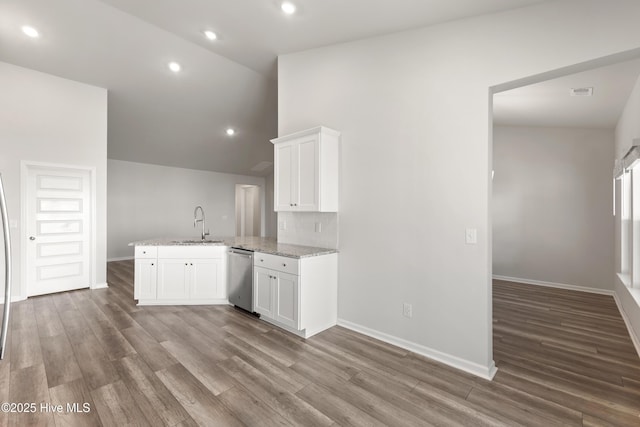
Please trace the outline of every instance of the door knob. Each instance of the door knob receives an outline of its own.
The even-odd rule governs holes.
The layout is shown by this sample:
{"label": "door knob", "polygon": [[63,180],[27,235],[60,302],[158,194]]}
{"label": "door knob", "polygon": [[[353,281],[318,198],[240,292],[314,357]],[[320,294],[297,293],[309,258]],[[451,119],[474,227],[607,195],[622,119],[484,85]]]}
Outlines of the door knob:
{"label": "door knob", "polygon": [[30,235],[29,240],[33,241],[37,239],[33,236],[31,236]]}

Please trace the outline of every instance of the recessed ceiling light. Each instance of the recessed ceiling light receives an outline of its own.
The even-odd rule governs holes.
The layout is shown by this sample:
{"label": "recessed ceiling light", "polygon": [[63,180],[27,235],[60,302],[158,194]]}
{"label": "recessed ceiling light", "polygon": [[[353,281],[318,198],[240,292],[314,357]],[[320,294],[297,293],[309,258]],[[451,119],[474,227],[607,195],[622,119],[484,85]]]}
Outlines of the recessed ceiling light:
{"label": "recessed ceiling light", "polygon": [[39,32],[34,28],[30,26],[25,26],[27,25],[23,26],[22,26],[21,30],[22,28],[23,33],[32,38],[38,38],[39,36]]}
{"label": "recessed ceiling light", "polygon": [[169,69],[172,71],[177,73],[178,72],[181,70],[181,66],[179,63],[175,62],[170,62],[168,65]]}
{"label": "recessed ceiling light", "polygon": [[216,33],[210,30],[204,30],[203,33],[207,39],[211,40],[215,40],[218,38]]}
{"label": "recessed ceiling light", "polygon": [[235,134],[235,130],[232,128],[227,128],[226,130],[226,134],[229,136],[233,136]]}
{"label": "recessed ceiling light", "polygon": [[292,3],[288,1],[285,1],[281,3],[281,8],[284,13],[288,15],[293,15],[296,11],[296,6]]}

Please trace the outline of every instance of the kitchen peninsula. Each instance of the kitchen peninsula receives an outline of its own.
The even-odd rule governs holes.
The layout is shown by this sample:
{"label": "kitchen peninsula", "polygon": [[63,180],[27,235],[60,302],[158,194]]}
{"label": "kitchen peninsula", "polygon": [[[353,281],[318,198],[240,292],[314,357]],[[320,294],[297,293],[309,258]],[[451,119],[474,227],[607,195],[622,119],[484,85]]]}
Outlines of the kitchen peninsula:
{"label": "kitchen peninsula", "polygon": [[230,247],[254,251],[253,282],[253,311],[261,315],[261,319],[306,338],[337,324],[337,250],[279,243],[273,238],[251,237],[230,237],[204,240],[189,238],[165,238],[139,241],[130,243],[135,249],[134,298],[138,300],[138,305],[193,305],[228,304],[227,263],[227,252]]}

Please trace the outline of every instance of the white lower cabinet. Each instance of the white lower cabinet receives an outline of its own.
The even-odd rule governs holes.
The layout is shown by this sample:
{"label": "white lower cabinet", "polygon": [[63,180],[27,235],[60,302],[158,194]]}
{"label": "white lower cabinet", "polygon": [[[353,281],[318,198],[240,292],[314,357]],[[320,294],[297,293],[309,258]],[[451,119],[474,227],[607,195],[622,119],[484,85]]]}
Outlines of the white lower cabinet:
{"label": "white lower cabinet", "polygon": [[134,290],[134,296],[138,301],[138,305],[206,304],[228,304],[227,295],[226,280],[224,268],[226,252],[226,247],[218,246],[159,246],[157,250],[157,258],[138,258],[136,251]]}
{"label": "white lower cabinet", "polygon": [[134,299],[142,299],[155,298],[156,296],[157,282],[157,259],[135,259],[134,292]]}
{"label": "white lower cabinet", "polygon": [[306,338],[331,327],[337,323],[337,254],[331,254],[297,259],[255,252],[254,257],[254,305],[253,310],[261,315],[261,319]]}
{"label": "white lower cabinet", "polygon": [[226,283],[223,279],[223,266],[222,259],[194,259],[190,264],[190,280],[189,285],[191,298],[206,299],[227,298]]}
{"label": "white lower cabinet", "polygon": [[275,282],[275,296],[276,308],[274,317],[276,321],[295,329],[300,329],[298,311],[300,303],[299,298],[299,283],[298,276],[290,274],[279,272],[276,277]]}
{"label": "white lower cabinet", "polygon": [[274,278],[273,271],[265,268],[254,266],[253,300],[254,304],[253,311],[265,317],[270,318],[274,318],[274,309],[273,276]]}
{"label": "white lower cabinet", "polygon": [[157,284],[157,300],[168,300],[187,299],[189,296],[189,259],[158,259],[158,265],[159,267]]}

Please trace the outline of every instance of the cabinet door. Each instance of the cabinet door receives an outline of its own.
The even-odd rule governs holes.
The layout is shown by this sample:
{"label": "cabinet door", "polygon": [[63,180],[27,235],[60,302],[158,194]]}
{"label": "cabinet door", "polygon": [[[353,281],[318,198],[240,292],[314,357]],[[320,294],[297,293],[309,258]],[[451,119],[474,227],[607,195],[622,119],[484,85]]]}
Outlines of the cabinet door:
{"label": "cabinet door", "polygon": [[299,330],[299,290],[298,288],[299,280],[298,276],[280,272],[278,272],[275,282],[275,320],[285,325]]}
{"label": "cabinet door", "polygon": [[135,259],[134,288],[134,299],[156,299],[157,269],[157,259]]}
{"label": "cabinet door", "polygon": [[253,311],[271,319],[274,319],[274,294],[272,286],[273,286],[274,278],[277,273],[261,267],[254,267],[254,280]]}
{"label": "cabinet door", "polygon": [[189,280],[190,278],[189,259],[158,259],[158,266],[157,295],[158,300],[183,299],[189,298]]}
{"label": "cabinet door", "polygon": [[296,211],[319,211],[319,141],[317,136],[310,136],[298,141],[297,146],[297,156],[295,160],[297,177],[297,194],[293,197],[298,201],[294,202]]}
{"label": "cabinet door", "polygon": [[295,144],[287,143],[275,145],[275,187],[274,194],[275,200],[274,207],[275,211],[289,211],[294,210],[294,205],[297,201],[295,195],[297,191],[296,186],[296,170],[294,163],[296,159],[297,148]]}
{"label": "cabinet door", "polygon": [[209,299],[226,298],[226,287],[222,286],[222,259],[194,259],[189,262],[190,276],[190,299]]}

